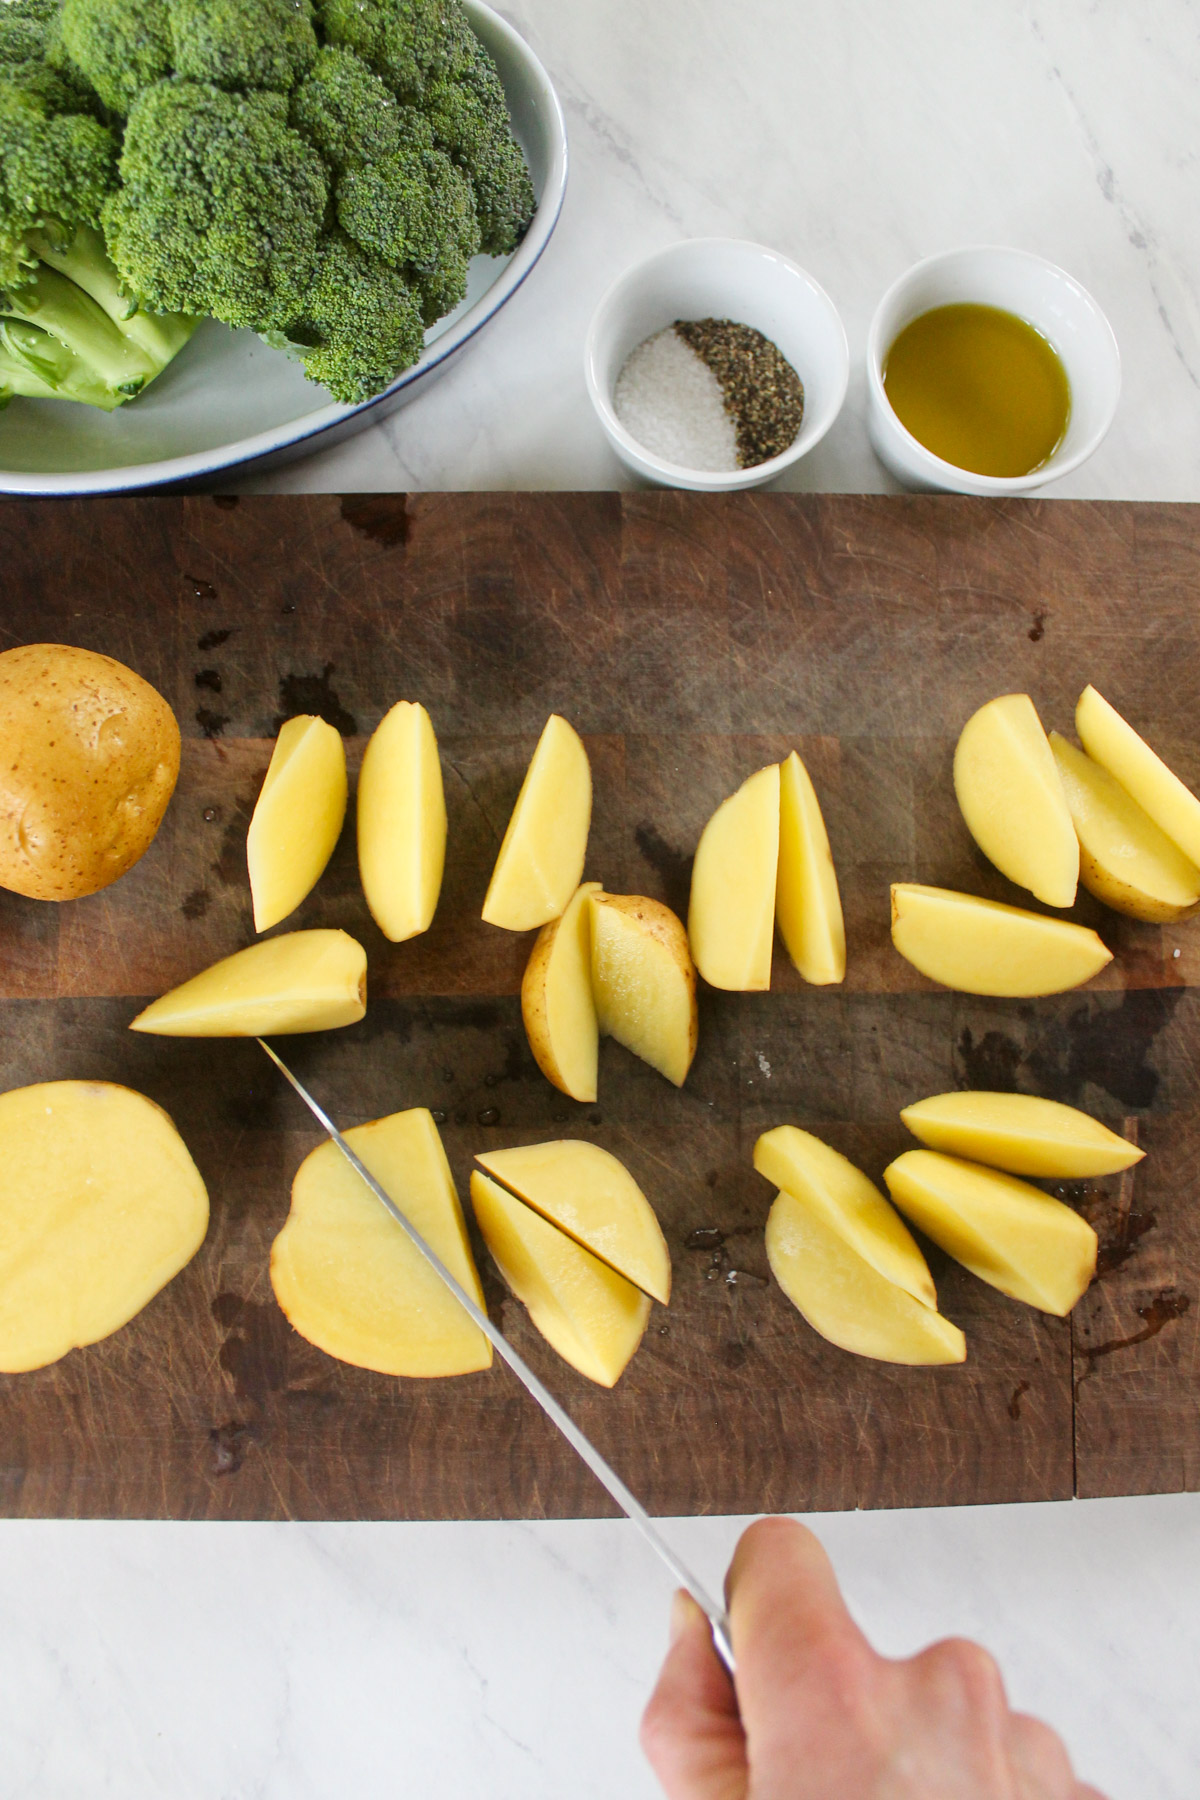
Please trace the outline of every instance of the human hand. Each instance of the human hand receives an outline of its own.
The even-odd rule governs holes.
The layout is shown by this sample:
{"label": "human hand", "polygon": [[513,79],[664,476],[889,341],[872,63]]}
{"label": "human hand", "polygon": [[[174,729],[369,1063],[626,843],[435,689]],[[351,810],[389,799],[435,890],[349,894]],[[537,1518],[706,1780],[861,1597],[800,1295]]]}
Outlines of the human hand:
{"label": "human hand", "polygon": [[674,1597],[671,1647],[642,1723],[642,1746],[670,1800],[1104,1800],[1097,1790],[1076,1781],[1063,1743],[1046,1724],[1009,1709],[999,1669],[985,1650],[967,1640],[945,1640],[906,1660],[878,1656],[850,1617],[827,1557],[813,1534],[793,1521],[761,1519],[742,1534],[725,1583],[737,1669],[736,1691],[713,1648],[708,1620],[685,1593]]}

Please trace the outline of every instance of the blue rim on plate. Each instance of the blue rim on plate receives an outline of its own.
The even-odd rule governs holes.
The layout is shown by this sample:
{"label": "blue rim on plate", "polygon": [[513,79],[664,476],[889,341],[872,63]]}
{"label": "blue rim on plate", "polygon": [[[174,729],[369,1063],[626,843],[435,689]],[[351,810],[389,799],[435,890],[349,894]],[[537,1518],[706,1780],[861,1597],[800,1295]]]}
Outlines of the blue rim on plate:
{"label": "blue rim on plate", "polygon": [[[568,174],[567,136],[561,106],[544,67],[515,29],[481,0],[463,0],[474,30],[494,57],[505,89],[517,136],[530,163],[538,205],[522,244],[477,294],[435,328],[420,359],[378,395],[353,407],[327,401],[257,432],[201,450],[120,463],[110,467],[5,468],[4,444],[33,407],[53,409],[60,438],[68,436],[72,417],[85,425],[94,448],[97,433],[133,409],[105,416],[71,402],[17,400],[0,414],[0,494],[35,496],[79,496],[208,483],[223,473],[287,461],[356,433],[411,399],[422,381],[437,377],[472,341],[523,284],[543,254],[561,215]],[[187,399],[171,399],[171,377],[179,367],[179,383],[203,370],[184,361],[204,352],[204,331],[219,332],[229,344],[248,338],[259,353],[253,334],[228,334],[224,327],[204,327],[135,408],[156,402],[179,413],[181,431],[186,429]],[[304,391],[318,399],[321,392],[290,362],[286,365],[303,386],[296,391],[302,407]],[[489,259],[475,259],[473,289],[494,266]],[[283,353],[260,349],[277,379]],[[219,393],[206,392],[205,401],[219,405]]]}

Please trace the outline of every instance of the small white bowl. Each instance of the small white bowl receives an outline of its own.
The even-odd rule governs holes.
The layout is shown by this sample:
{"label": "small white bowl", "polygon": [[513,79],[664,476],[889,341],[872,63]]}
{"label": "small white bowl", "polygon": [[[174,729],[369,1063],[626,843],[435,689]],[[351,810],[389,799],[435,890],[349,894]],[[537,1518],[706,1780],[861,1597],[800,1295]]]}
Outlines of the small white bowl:
{"label": "small white bowl", "polygon": [[[868,339],[868,423],[872,446],[887,468],[908,488],[989,496],[1027,493],[1074,470],[1094,452],[1111,425],[1121,389],[1120,355],[1110,324],[1094,298],[1067,272],[1031,252],[995,246],[979,246],[945,253],[915,264],[888,289],[875,312]],[[910,321],[935,307],[960,303],[984,304],[1013,312],[1042,332],[1060,356],[1071,388],[1071,414],[1062,441],[1043,465],[1025,476],[993,477],[961,469],[928,451],[899,421],[886,396],[882,370],[891,344]]]}
{"label": "small white bowl", "polygon": [[[735,239],[710,238],[687,241],[668,247],[627,271],[612,284],[595,310],[585,345],[585,378],[592,402],[616,454],[633,473],[659,485],[709,492],[744,489],[767,484],[809,452],[831,427],[845,398],[849,369],[848,340],[835,306],[820,285],[794,262],[766,247]],[[729,471],[697,471],[662,459],[639,443],[619,422],[612,402],[616,381],[629,355],[640,343],[680,319],[696,320],[709,317],[728,318],[757,329],[774,342],[799,375],[805,390],[804,416],[798,436],[786,452],[756,467]]]}

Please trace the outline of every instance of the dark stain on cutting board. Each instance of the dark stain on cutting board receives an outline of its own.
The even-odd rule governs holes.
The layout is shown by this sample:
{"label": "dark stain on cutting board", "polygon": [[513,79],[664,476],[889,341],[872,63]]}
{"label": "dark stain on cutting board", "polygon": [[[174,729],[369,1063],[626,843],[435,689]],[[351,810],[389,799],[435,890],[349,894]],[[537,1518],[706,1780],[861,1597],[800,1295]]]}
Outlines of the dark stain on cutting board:
{"label": "dark stain on cutting board", "polygon": [[[273,1302],[267,1264],[296,1169],[317,1136],[253,1043],[149,1040],[126,1030],[140,1003],[253,939],[244,839],[279,721],[316,712],[344,733],[352,776],[370,731],[399,698],[423,700],[439,732],[451,828],[446,880],[433,928],[409,944],[389,945],[365,911],[349,826],[321,882],[287,927],[343,926],[368,948],[370,1007],[361,1026],[289,1042],[296,1070],[345,1125],[418,1104],[438,1117],[461,1193],[475,1150],[571,1134],[597,1141],[626,1162],[657,1208],[674,1258],[674,1292],[615,1390],[594,1388],[549,1351],[474,1239],[490,1311],[648,1505],[663,1513],[974,1503],[1200,1486],[1200,924],[1136,926],[1081,898],[1073,916],[1099,929],[1116,958],[1088,990],[1031,1003],[982,1000],[936,990],[892,952],[887,883],[911,878],[1024,901],[974,850],[952,798],[952,745],[969,712],[997,692],[1029,690],[1045,723],[1069,729],[1077,693],[1091,679],[1197,787],[1200,750],[1190,698],[1200,684],[1200,508],[917,498],[657,494],[144,498],[1,506],[8,638],[81,643],[129,662],[165,693],[186,733],[180,783],[159,838],[129,877],[91,898],[55,909],[0,892],[0,1086],[73,1075],[127,1081],[174,1116],[211,1190],[210,1236],[192,1264],[121,1333],[31,1375],[0,1377],[0,1511],[28,1516],[446,1518],[607,1512],[605,1497],[502,1367],[451,1382],[398,1381],[336,1363],[295,1334]],[[748,773],[798,748],[821,794],[846,908],[851,960],[842,989],[806,989],[779,953],[771,995],[702,994],[700,1054],[680,1093],[611,1043],[602,1048],[599,1104],[579,1107],[543,1081],[524,1042],[518,994],[531,939],[485,927],[478,914],[500,837],[538,732],[557,709],[586,735],[596,791],[587,876],[686,909],[691,854],[705,819]],[[758,1132],[788,1120],[817,1132],[876,1177],[907,1141],[897,1113],[912,1098],[968,1084],[1052,1094],[1137,1134],[1147,1158],[1121,1179],[1078,1185],[1068,1194],[1101,1232],[1099,1278],[1066,1322],[1018,1306],[931,1251],[941,1307],[968,1335],[964,1367],[926,1371],[866,1362],[817,1339],[768,1277],[762,1233],[772,1194],[749,1160]]]}

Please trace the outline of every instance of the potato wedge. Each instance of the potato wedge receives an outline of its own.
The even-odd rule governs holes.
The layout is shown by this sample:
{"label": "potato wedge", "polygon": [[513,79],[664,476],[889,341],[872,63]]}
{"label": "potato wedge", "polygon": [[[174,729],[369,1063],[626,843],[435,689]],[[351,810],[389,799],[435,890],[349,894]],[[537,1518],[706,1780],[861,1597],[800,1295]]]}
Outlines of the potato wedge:
{"label": "potato wedge", "polygon": [[476,1161],[496,1180],[623,1276],[665,1305],[670,1301],[671,1265],[667,1244],[652,1206],[623,1164],[606,1150],[587,1141],[568,1139],[477,1154]]}
{"label": "potato wedge", "polygon": [[538,1066],[551,1083],[574,1099],[585,1102],[596,1101],[599,1031],[591,983],[591,922],[590,897],[602,891],[599,883],[582,883],[560,917],[542,927],[525,969],[521,992],[522,1015],[529,1044]]}
{"label": "potato wedge", "polygon": [[263,932],[289,915],[315,887],[334,850],[343,825],[348,795],[345,750],[340,732],[317,716],[300,715],[286,721],[280,730],[250,824],[247,839],[247,859],[256,931]]}
{"label": "potato wedge", "polygon": [[698,1018],[694,970],[685,931],[678,917],[662,903],[640,896],[616,896],[600,892],[590,896],[592,985],[600,1032],[610,1035],[677,1085],[682,1087],[694,1056],[698,1038]]}
{"label": "potato wedge", "polygon": [[527,771],[505,834],[482,909],[484,921],[516,932],[537,928],[561,915],[582,879],[591,817],[592,787],[589,761],[582,740],[566,720],[554,713],[548,720]]}
{"label": "potato wedge", "polygon": [[907,1128],[928,1148],[1019,1175],[1066,1180],[1102,1176],[1127,1169],[1143,1158],[1143,1151],[1090,1116],[1070,1106],[1039,1097],[1010,1092],[958,1091],[926,1098],[903,1109],[900,1116]]}
{"label": "potato wedge", "polygon": [[775,1186],[793,1195],[879,1274],[927,1307],[937,1308],[937,1294],[924,1256],[894,1208],[869,1178],[846,1158],[812,1134],[786,1124],[761,1135],[753,1152],[754,1168]]}
{"label": "potato wedge", "polygon": [[885,1180],[896,1206],[932,1240],[981,1279],[1007,1295],[1056,1316],[1065,1316],[1085,1291],[1095,1271],[1099,1240],[1091,1226],[1068,1206],[1016,1177],[928,1149],[904,1152],[885,1171]]}
{"label": "potato wedge", "polygon": [[1083,886],[1105,905],[1128,916],[1151,922],[1175,922],[1200,907],[1200,872],[1109,772],[1054,731],[1050,739],[1080,846],[1080,875]]}
{"label": "potato wedge", "polygon": [[954,891],[903,882],[892,886],[892,941],[901,955],[926,976],[960,992],[1014,997],[1046,995],[1068,990],[1094,977],[1113,957],[1092,929]]}
{"label": "potato wedge", "polygon": [[431,719],[422,704],[400,701],[385,716],[368,741],[359,777],[357,797],[357,834],[360,881],[373,919],[390,942],[403,942],[428,930],[435,914],[443,878],[447,837],[447,818],[438,746]]}
{"label": "potato wedge", "polygon": [[815,1331],[838,1347],[869,1358],[907,1365],[938,1365],[964,1362],[967,1344],[961,1329],[877,1271],[822,1214],[788,1192],[780,1191],[773,1203],[766,1226],[766,1249],[771,1270],[783,1291]]}
{"label": "potato wedge", "polygon": [[719,806],[704,828],[694,857],[687,928],[690,948],[697,970],[712,987],[734,991],[766,991],[770,985],[780,833],[780,770],[774,763],[752,775]]}
{"label": "potato wedge", "polygon": [[106,1338],[128,1322],[188,1263],[205,1238],[210,1210],[205,1184],[167,1113],[141,1094],[107,1082],[57,1081],[20,1088],[0,1095],[0,1371],[11,1373],[41,1368],[77,1348]]}
{"label": "potato wedge", "polygon": [[776,920],[791,961],[804,979],[814,985],[838,984],[844,980],[846,963],[845,927],[835,868],[823,817],[811,779],[799,756],[794,751],[781,766],[779,863],[776,899]]}
{"label": "potato wedge", "polygon": [[341,930],[318,929],[289,933],[261,941],[217,963],[151,1003],[131,1023],[130,1029],[158,1035],[204,1037],[277,1035],[337,1028],[362,1020],[366,1009],[366,956],[361,944]]}
{"label": "potato wedge", "polygon": [[1076,711],[1076,727],[1085,752],[1112,775],[1192,863],[1200,866],[1200,802],[1128,723],[1090,684],[1081,694]]}
{"label": "potato wedge", "polygon": [[[273,1243],[270,1260],[271,1284],[284,1315],[303,1337],[340,1361],[389,1375],[416,1377],[454,1376],[489,1368],[493,1354],[488,1340],[331,1140],[310,1152],[295,1175],[289,1217]],[[481,1309],[484,1299],[453,1180],[436,1125],[427,1109],[417,1107],[345,1131],[346,1141]]]}
{"label": "potato wedge", "polygon": [[529,1312],[533,1324],[557,1353],[586,1377],[605,1387],[613,1387],[642,1340],[649,1316],[651,1300],[633,1284],[490,1178],[474,1170],[471,1176],[472,1203],[481,1232],[508,1286]]}
{"label": "potato wedge", "polygon": [[972,714],[959,737],[954,758],[954,787],[963,817],[977,845],[1001,872],[1048,905],[1066,908],[1074,903],[1079,876],[1079,845],[1053,754],[1031,698],[1026,694],[1007,694],[989,702]]}

